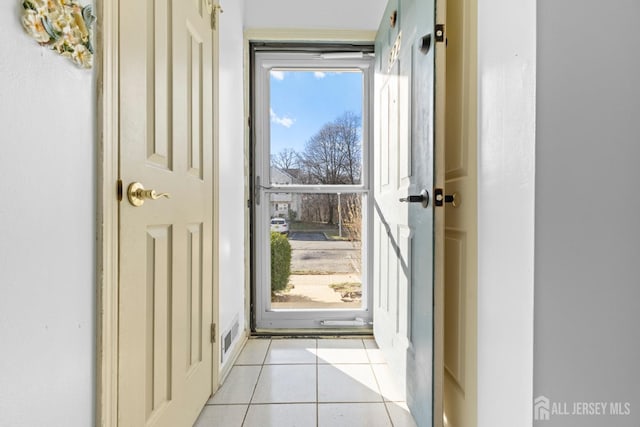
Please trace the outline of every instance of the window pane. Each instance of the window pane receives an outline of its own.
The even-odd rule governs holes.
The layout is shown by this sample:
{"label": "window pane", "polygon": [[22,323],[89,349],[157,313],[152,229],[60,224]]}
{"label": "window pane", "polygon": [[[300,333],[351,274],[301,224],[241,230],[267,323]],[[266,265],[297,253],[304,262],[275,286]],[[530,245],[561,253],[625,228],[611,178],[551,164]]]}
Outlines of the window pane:
{"label": "window pane", "polygon": [[[272,193],[270,226],[271,238],[271,309],[344,309],[362,308],[362,194],[316,194]],[[280,207],[286,199],[287,213],[280,216]],[[287,252],[290,252],[290,263],[287,262]]]}
{"label": "window pane", "polygon": [[302,71],[273,69],[270,78],[270,140],[271,184],[322,184],[361,184],[362,154],[362,130],[363,74],[359,69]]}

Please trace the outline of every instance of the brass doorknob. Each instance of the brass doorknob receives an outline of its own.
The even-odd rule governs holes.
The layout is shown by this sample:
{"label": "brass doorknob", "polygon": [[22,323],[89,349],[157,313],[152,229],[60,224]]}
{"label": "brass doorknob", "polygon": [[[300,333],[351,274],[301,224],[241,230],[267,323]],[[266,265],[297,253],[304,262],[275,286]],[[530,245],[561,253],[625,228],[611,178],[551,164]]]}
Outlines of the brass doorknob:
{"label": "brass doorknob", "polygon": [[138,182],[134,182],[129,185],[127,192],[127,196],[130,203],[134,206],[139,207],[143,205],[146,199],[156,200],[160,198],[170,198],[170,193],[156,193],[156,191],[151,189],[146,190],[142,184]]}

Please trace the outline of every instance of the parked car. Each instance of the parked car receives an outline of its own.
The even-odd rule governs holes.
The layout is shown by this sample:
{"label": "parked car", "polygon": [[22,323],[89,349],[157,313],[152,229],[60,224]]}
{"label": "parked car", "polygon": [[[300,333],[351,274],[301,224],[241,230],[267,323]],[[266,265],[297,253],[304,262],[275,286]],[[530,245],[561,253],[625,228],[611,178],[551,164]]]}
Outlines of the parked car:
{"label": "parked car", "polygon": [[271,221],[270,226],[270,230],[274,232],[277,232],[283,234],[288,235],[289,231],[289,225],[285,218],[272,218]]}

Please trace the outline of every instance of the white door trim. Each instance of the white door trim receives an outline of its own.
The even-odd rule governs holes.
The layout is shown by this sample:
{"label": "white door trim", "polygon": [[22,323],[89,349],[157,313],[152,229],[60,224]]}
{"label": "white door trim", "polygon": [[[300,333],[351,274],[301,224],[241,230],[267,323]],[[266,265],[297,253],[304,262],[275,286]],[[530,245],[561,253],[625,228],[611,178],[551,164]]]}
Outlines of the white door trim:
{"label": "white door trim", "polygon": [[[434,306],[433,321],[434,328],[433,337],[433,427],[443,427],[444,399],[444,352],[445,262],[444,251],[445,209],[434,209],[434,261],[433,302]],[[435,111],[434,128],[434,188],[445,188],[445,166],[446,122],[445,118],[446,106],[446,43],[435,42],[434,83],[434,107]],[[446,24],[447,0],[435,0],[435,24]]]}
{"label": "white door trim", "polygon": [[[536,0],[484,0],[478,3],[478,83],[478,312],[477,316],[478,350],[478,427],[531,426],[533,421],[533,351],[535,172],[536,91]],[[495,29],[506,22],[510,23],[501,32]],[[509,336],[517,337],[517,341],[503,339]]]}
{"label": "white door trim", "polygon": [[118,359],[118,277],[119,261],[118,250],[119,246],[118,231],[118,191],[117,186],[119,171],[118,122],[119,114],[118,91],[118,27],[119,1],[98,0],[98,55],[97,74],[98,118],[97,213],[97,263],[96,267],[97,291],[96,306],[97,310],[96,329],[96,426],[108,427],[117,425]]}

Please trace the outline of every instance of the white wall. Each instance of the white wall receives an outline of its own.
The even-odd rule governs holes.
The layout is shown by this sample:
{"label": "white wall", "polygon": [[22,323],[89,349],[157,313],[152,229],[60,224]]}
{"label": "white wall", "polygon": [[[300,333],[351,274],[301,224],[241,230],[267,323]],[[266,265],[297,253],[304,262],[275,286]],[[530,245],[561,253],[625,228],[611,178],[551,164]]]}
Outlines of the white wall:
{"label": "white wall", "polygon": [[530,426],[532,414],[533,327],[534,243],[535,134],[536,0],[478,0],[479,150],[478,221],[478,427]]}
{"label": "white wall", "polygon": [[3,2],[0,16],[0,204],[0,425],[15,427],[47,426],[82,427],[93,425],[94,400],[95,260],[95,201],[96,177],[95,96],[93,72],[79,69],[68,60],[36,44],[23,30],[19,21],[21,1]]}
{"label": "white wall", "polygon": [[243,214],[246,210],[244,163],[245,156],[244,136],[245,124],[244,120],[243,21],[243,1],[234,0],[220,3],[225,11],[220,17],[220,38],[219,42],[220,56],[220,76],[219,80],[220,102],[219,177],[219,200],[220,210],[219,227],[220,237],[219,246],[220,320],[219,330],[222,334],[229,329],[236,318],[240,321],[240,331],[249,326],[244,324],[245,316],[245,224]]}
{"label": "white wall", "polygon": [[640,198],[637,193],[640,180],[640,33],[640,3],[635,0],[621,0],[604,4],[594,0],[538,0],[538,101],[536,211],[536,268],[534,396],[544,395],[554,402],[568,402],[569,409],[575,401],[630,402],[632,412],[627,416],[555,416],[534,425],[554,427],[631,426],[640,424],[640,259]]}

